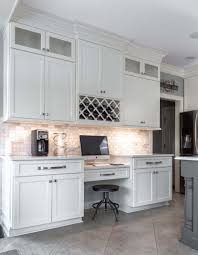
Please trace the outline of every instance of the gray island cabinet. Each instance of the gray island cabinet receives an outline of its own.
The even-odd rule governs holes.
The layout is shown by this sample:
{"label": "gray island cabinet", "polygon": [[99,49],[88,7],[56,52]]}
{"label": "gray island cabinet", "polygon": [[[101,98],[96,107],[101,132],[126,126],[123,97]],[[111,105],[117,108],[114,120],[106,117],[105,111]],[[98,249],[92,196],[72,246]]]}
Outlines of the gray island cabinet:
{"label": "gray island cabinet", "polygon": [[185,181],[185,193],[184,214],[184,224],[182,229],[181,240],[183,243],[189,246],[194,249],[198,250],[198,157],[188,156],[183,156],[179,157],[176,157],[177,160],[181,160],[181,175],[184,177]]}

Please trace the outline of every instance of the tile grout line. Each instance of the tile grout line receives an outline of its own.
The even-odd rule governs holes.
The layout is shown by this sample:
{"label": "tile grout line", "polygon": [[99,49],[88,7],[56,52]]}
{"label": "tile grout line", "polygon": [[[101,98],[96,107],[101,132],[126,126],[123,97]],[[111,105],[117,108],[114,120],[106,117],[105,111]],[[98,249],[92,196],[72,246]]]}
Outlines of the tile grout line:
{"label": "tile grout line", "polygon": [[[156,246],[157,255],[159,255],[159,247],[158,246],[156,234],[155,227],[153,219],[153,216],[152,219],[152,223],[153,227],[154,235]],[[152,210],[151,212],[151,217],[152,215]]]}
{"label": "tile grout line", "polygon": [[103,255],[105,255],[108,245],[110,239],[112,235],[113,229],[115,225],[115,222],[112,226],[111,233],[110,231],[109,237],[104,248],[104,250]]}

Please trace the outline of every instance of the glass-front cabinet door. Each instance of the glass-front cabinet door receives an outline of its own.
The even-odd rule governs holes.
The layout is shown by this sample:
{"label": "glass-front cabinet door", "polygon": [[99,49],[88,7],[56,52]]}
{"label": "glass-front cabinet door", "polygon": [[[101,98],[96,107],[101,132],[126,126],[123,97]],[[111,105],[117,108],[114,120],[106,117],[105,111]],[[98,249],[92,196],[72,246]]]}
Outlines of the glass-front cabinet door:
{"label": "glass-front cabinet door", "polygon": [[11,25],[11,47],[17,49],[23,50],[35,53],[43,54],[45,49],[45,32],[41,30],[31,27],[24,25],[13,23]]}
{"label": "glass-front cabinet door", "polygon": [[140,60],[136,59],[132,59],[132,58],[125,57],[125,61],[124,64],[125,62],[124,68],[124,72],[127,74],[140,74],[141,72],[141,64]]}
{"label": "glass-front cabinet door", "polygon": [[49,56],[67,60],[74,61],[75,59],[75,42],[73,39],[64,37],[62,36],[51,33],[46,33],[46,54]]}
{"label": "glass-front cabinet door", "polygon": [[144,75],[148,77],[153,78],[158,80],[159,78],[159,67],[156,65],[149,63],[144,63]]}

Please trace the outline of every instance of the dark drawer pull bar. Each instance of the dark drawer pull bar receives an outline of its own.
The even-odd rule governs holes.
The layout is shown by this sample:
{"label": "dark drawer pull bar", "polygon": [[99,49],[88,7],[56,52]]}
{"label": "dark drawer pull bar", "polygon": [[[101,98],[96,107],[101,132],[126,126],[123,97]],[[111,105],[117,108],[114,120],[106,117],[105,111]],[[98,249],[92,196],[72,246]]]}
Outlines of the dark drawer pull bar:
{"label": "dark drawer pull bar", "polygon": [[38,167],[38,170],[49,170],[62,169],[66,169],[67,168],[66,165],[62,165],[64,166],[60,166],[46,167]]}
{"label": "dark drawer pull bar", "polygon": [[100,176],[114,176],[116,174],[114,173],[108,173],[104,174],[100,174]]}

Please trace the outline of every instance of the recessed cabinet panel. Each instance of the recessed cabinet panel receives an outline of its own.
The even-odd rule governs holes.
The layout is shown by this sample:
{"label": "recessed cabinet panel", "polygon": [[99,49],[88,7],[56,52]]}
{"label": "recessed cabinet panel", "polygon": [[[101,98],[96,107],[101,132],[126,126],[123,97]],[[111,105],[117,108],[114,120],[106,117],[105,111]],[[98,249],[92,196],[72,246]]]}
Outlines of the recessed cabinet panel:
{"label": "recessed cabinet panel", "polygon": [[72,174],[68,174],[66,175],[58,175],[53,177],[53,203],[52,220],[53,222],[65,220],[84,216],[83,215],[84,197],[84,179],[83,179],[81,174],[77,174],[73,175]]}
{"label": "recessed cabinet panel", "polygon": [[171,175],[172,173],[171,168],[165,168],[161,169],[157,169],[157,192],[156,190],[157,197],[157,201],[159,202],[166,201],[171,199],[171,194],[172,194],[171,190],[172,188]]}
{"label": "recessed cabinet panel", "polygon": [[15,202],[13,218],[13,227],[17,229],[18,228],[29,227],[37,225],[46,224],[51,222],[51,198],[52,186],[50,183],[50,176],[38,176],[34,177],[22,177],[15,179],[14,185],[14,191],[15,189],[14,195],[15,199],[14,200]]}
{"label": "recessed cabinet panel", "polygon": [[122,83],[122,75],[123,65],[122,58],[123,60],[121,53],[117,50],[105,47],[102,47],[102,70],[101,89],[105,97],[116,98],[121,98],[122,96],[122,89],[121,91]]}
{"label": "recessed cabinet panel", "polygon": [[140,69],[141,65],[140,61],[132,60],[134,59],[125,58],[125,71],[131,73],[131,72],[133,73],[140,74]]}
{"label": "recessed cabinet panel", "polygon": [[75,43],[73,39],[71,39],[57,35],[50,33],[46,33],[46,51],[48,56],[60,58],[62,59],[74,61],[75,59]]}
{"label": "recessed cabinet panel", "polygon": [[145,73],[144,74],[148,76],[155,77],[153,78],[158,78],[158,67],[150,64],[145,64]]}
{"label": "recessed cabinet panel", "polygon": [[125,76],[124,89],[124,101],[123,99],[124,107],[124,116],[125,124],[130,126],[147,127],[160,128],[160,86],[159,82],[138,77],[132,76]]}
{"label": "recessed cabinet panel", "polygon": [[43,54],[44,54],[43,48],[44,49],[45,47],[45,32],[41,30],[24,25],[13,23],[11,23],[11,47],[18,49],[19,49],[36,53]]}
{"label": "recessed cabinet panel", "polygon": [[73,98],[74,97],[75,81],[75,68],[74,63],[52,58],[46,58],[45,63],[45,81],[46,79],[45,88],[45,105],[46,119],[57,121],[61,121],[65,122],[74,120],[75,113],[74,112],[74,106],[75,106]]}
{"label": "recessed cabinet panel", "polygon": [[10,113],[11,117],[33,119],[42,119],[44,118],[43,114],[44,110],[44,57],[40,55],[30,53],[12,49],[11,52],[11,92],[10,90],[11,98],[11,108]]}
{"label": "recessed cabinet panel", "polygon": [[83,41],[79,41],[78,65],[78,74],[79,92],[80,94],[89,95],[93,96],[99,94],[100,89],[101,73],[101,48],[97,45],[96,44]]}

